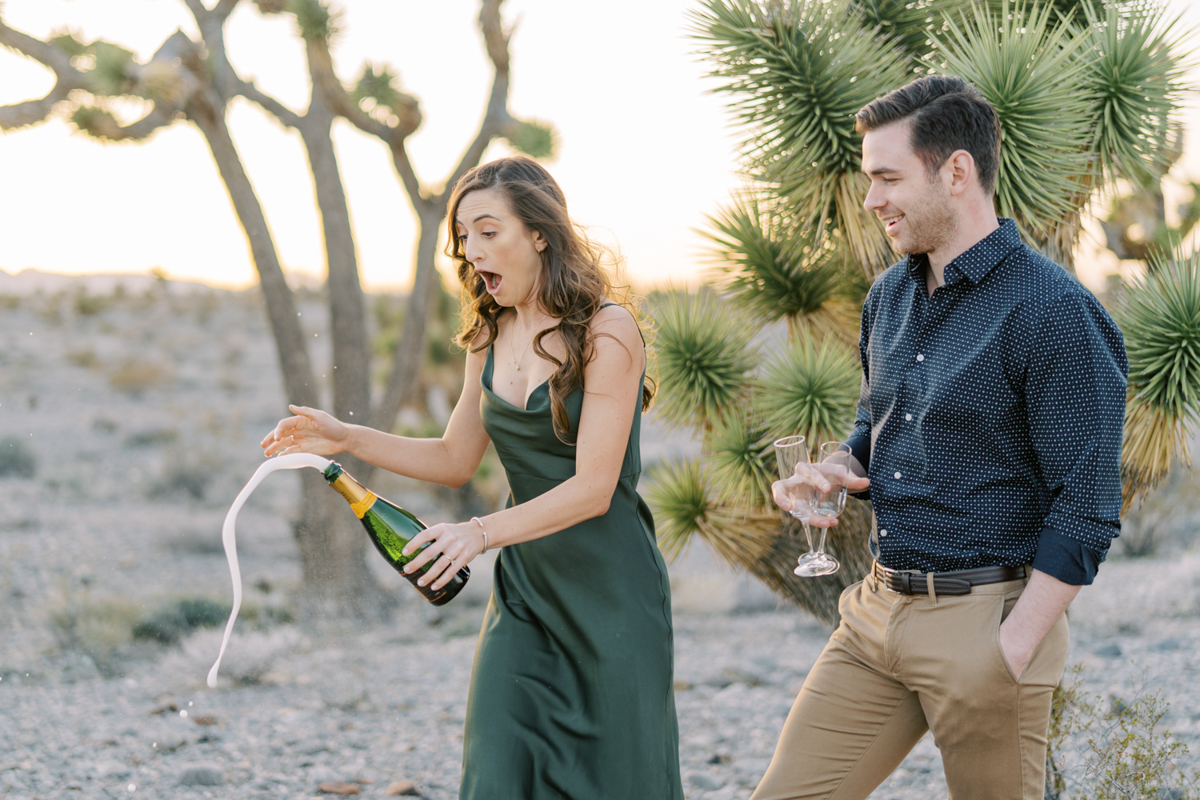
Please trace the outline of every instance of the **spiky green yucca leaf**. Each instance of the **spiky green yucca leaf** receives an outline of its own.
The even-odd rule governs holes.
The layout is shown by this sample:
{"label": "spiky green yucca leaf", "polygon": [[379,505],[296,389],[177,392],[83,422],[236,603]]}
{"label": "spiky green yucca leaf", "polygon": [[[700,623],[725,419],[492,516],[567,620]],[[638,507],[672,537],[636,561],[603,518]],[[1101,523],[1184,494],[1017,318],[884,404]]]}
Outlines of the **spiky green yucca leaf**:
{"label": "spiky green yucca leaf", "polygon": [[709,217],[713,231],[708,235],[715,245],[716,273],[721,285],[746,312],[765,321],[814,315],[823,311],[828,314],[842,287],[842,256],[828,239],[818,244],[810,227],[789,225],[776,214],[764,214],[757,199],[743,196],[732,205]]}
{"label": "spiky green yucca leaf", "polygon": [[890,263],[889,248],[878,222],[861,208],[865,182],[859,173],[861,140],[854,128],[854,114],[869,102],[905,82],[904,59],[880,44],[846,0],[781,0],[764,4],[751,0],[705,0],[701,11],[693,13],[694,34],[713,66],[712,74],[725,82],[717,90],[731,95],[731,104],[746,132],[745,154],[751,173],[774,186],[804,224],[814,225],[822,234],[829,225],[840,227],[864,268],[873,273]]}
{"label": "spiky green yucca leaf", "polygon": [[375,105],[392,109],[399,108],[403,95],[397,87],[398,77],[387,64],[377,66],[370,63],[364,65],[363,70],[352,94],[352,98],[359,104],[369,100]]}
{"label": "spiky green yucca leaf", "polygon": [[1156,266],[1144,279],[1125,290],[1118,303],[1115,315],[1124,335],[1129,364],[1128,390],[1129,394],[1122,459],[1126,503],[1152,488],[1164,477],[1174,457],[1190,463],[1187,442],[1188,430],[1200,411],[1200,252],[1188,258]]}
{"label": "spiky green yucca leaf", "polygon": [[53,31],[49,42],[72,58],[84,55],[88,52],[88,47],[79,37],[75,32],[67,29]]}
{"label": "spiky green yucca leaf", "polygon": [[1163,145],[1167,141],[1172,116],[1179,106],[1184,66],[1171,52],[1179,42],[1171,35],[1178,21],[1165,21],[1165,9],[1148,3],[1109,5],[1101,15],[1085,4],[1091,58],[1083,75],[1088,96],[1093,108],[1094,145],[1103,177],[1110,180],[1126,176],[1141,186],[1156,183],[1169,166]]}
{"label": "spiky green yucca leaf", "polygon": [[1200,408],[1200,253],[1195,253],[1190,258],[1157,266],[1145,278],[1124,291],[1117,309],[1117,319],[1124,334],[1129,363],[1129,386],[1141,399],[1179,419],[1193,419]]}
{"label": "spiky green yucca leaf", "polygon": [[719,417],[742,397],[747,387],[747,375],[754,366],[754,357],[749,348],[753,328],[721,302],[710,290],[693,294],[669,293],[653,310],[658,383],[659,414],[668,424],[678,426],[692,425],[704,427],[706,423]]}
{"label": "spiky green yucca leaf", "polygon": [[713,500],[708,476],[697,461],[684,461],[659,465],[649,472],[648,479],[647,500],[654,513],[659,546],[667,560],[674,559],[684,551],[694,535],[699,535],[716,554],[732,566],[749,570],[770,552],[774,534],[778,531],[780,518],[774,512],[748,511],[739,512],[723,507]]}
{"label": "spiky green yucca leaf", "polygon": [[533,158],[552,160],[556,152],[557,136],[551,124],[535,120],[521,121],[512,133],[505,138],[517,150]]}
{"label": "spiky green yucca leaf", "polygon": [[692,536],[716,506],[710,496],[707,480],[698,461],[689,461],[661,464],[650,471],[646,494],[648,503],[654,511],[658,541],[665,557],[672,560],[683,551]]}
{"label": "spiky green yucca leaf", "polygon": [[286,9],[295,16],[299,35],[307,41],[329,41],[338,33],[337,20],[338,15],[331,11],[328,3],[323,0],[287,0]]}
{"label": "spiky green yucca leaf", "polygon": [[1088,151],[1090,110],[1082,73],[1086,62],[1079,55],[1087,39],[1067,22],[1059,20],[1051,7],[1011,5],[1005,0],[999,18],[977,7],[969,20],[949,20],[949,33],[935,36],[944,55],[946,74],[960,76],[975,85],[996,110],[1001,126],[1001,149],[996,199],[1001,215],[1014,217],[1023,230],[1039,243],[1052,237],[1061,221],[1079,208],[1087,190],[1080,184],[1091,171],[1091,157]]}
{"label": "spiky green yucca leaf", "polygon": [[134,64],[134,53],[120,46],[106,41],[95,41],[88,47],[88,51],[94,58],[94,66],[88,73],[89,82],[95,94],[116,95],[126,93],[131,86],[132,80],[128,69]]}
{"label": "spiky green yucca leaf", "polygon": [[96,106],[82,105],[74,110],[71,115],[71,122],[81,131],[97,139],[110,139],[115,138],[119,135],[120,124],[108,110]]}
{"label": "spiky green yucca leaf", "polygon": [[860,366],[848,347],[827,338],[818,349],[810,339],[803,339],[782,350],[766,365],[760,378],[761,390],[755,394],[755,404],[764,424],[776,436],[804,434],[813,449],[822,442],[843,439],[853,422],[861,380]]}
{"label": "spiky green yucca leaf", "polygon": [[717,498],[723,504],[748,507],[769,506],[771,502],[770,484],[775,478],[771,431],[762,425],[755,423],[743,409],[738,409],[715,422],[704,441],[705,460],[713,481]]}
{"label": "spiky green yucca leaf", "polygon": [[940,24],[941,15],[948,13],[962,4],[956,0],[936,2],[929,0],[852,0],[851,7],[861,15],[863,28],[876,30],[878,36],[892,43],[913,60],[909,68],[914,67],[931,53],[932,45],[930,30],[933,25]]}

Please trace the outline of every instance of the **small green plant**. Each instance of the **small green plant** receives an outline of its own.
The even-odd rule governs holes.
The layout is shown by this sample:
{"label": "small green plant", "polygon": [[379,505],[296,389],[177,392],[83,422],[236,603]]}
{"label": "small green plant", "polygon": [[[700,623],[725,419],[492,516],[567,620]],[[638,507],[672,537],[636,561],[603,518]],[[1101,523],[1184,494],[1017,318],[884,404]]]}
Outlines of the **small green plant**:
{"label": "small green plant", "polygon": [[9,475],[32,477],[35,473],[37,466],[37,459],[32,447],[22,438],[14,436],[7,436],[0,439],[0,476]]}
{"label": "small green plant", "polygon": [[184,598],[162,608],[133,625],[131,629],[132,637],[136,639],[149,639],[168,644],[178,641],[197,629],[207,627],[217,627],[225,622],[230,612],[230,607],[205,598]]}

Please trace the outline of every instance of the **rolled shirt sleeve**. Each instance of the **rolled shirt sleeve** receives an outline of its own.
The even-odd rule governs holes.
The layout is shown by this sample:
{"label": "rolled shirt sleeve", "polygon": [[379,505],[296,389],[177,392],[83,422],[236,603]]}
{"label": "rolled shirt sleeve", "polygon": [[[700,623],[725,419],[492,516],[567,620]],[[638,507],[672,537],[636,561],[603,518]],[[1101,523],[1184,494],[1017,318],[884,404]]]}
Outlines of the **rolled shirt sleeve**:
{"label": "rolled shirt sleeve", "polygon": [[1052,500],[1044,521],[1032,567],[1074,586],[1091,584],[1113,538],[1119,535],[1121,499],[1120,454],[1122,443],[1128,366],[1122,336],[1111,319],[1091,294],[1075,292],[1056,297],[1043,311],[1027,355],[1025,394],[1031,439],[1042,478]]}

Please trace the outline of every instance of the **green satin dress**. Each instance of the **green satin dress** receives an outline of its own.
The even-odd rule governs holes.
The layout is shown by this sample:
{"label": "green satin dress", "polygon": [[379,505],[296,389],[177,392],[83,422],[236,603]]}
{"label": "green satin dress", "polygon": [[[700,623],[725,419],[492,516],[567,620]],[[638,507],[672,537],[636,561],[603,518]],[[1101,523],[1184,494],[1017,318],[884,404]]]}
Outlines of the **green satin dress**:
{"label": "green satin dress", "polygon": [[[636,491],[640,469],[640,401],[628,438],[621,474],[607,513],[551,535],[503,548],[496,559],[493,590],[476,652],[466,714],[461,800],[683,800],[678,757],[678,732],[673,686],[673,646],[668,575],[656,543],[651,513]],[[511,488],[509,505],[523,503],[555,487],[575,474],[575,448],[558,440],[553,429],[548,384],[537,386],[522,410],[492,393],[493,356],[490,349],[482,377],[481,418],[506,471]],[[584,394],[579,387],[566,400],[573,433],[577,429]]]}

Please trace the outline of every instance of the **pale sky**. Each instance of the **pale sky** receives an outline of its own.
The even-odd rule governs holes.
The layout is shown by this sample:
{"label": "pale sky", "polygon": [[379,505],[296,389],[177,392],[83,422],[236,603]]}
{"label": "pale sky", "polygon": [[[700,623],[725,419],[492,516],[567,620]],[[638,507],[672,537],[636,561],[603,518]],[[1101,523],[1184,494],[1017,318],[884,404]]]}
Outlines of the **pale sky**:
{"label": "pale sky", "polygon": [[[560,134],[559,158],[548,166],[564,188],[574,217],[624,253],[629,278],[639,284],[697,284],[705,240],[693,231],[738,187],[736,143],[721,97],[713,96],[686,32],[686,13],[697,0],[607,0],[603,4],[539,0],[507,0],[504,18],[519,21],[513,44],[511,109],[515,115],[550,121]],[[0,268],[12,274],[28,267],[67,273],[143,273],[159,267],[172,277],[241,288],[257,282],[248,249],[202,136],[189,123],[179,122],[142,144],[102,145],[56,121],[0,136]],[[398,68],[404,89],[420,98],[425,121],[409,145],[421,179],[433,184],[446,176],[478,125],[491,76],[476,26],[476,0],[340,0],[343,30],[334,53],[342,79],[352,81],[366,59]],[[230,114],[235,139],[264,207],[286,270],[318,277],[323,273],[322,242],[311,182],[300,140],[251,104],[239,100]],[[341,122],[334,135],[354,223],[361,274],[368,289],[401,288],[411,280],[416,225],[384,146]],[[82,32],[83,39],[108,38],[147,58],[177,26],[192,32],[191,18],[180,0],[6,0],[3,13],[7,24],[41,38],[64,24]],[[300,111],[308,96],[302,47],[286,17],[264,18],[245,0],[226,26],[231,59],[239,72]],[[0,51],[0,105],[42,96],[54,82],[50,71],[8,51]],[[1187,114],[1189,154],[1178,174],[1200,180],[1200,106],[1192,96]],[[1082,279],[1097,287],[1116,265],[1085,245],[1079,267]],[[1200,26],[1200,10],[1185,0],[1171,0],[1192,27]],[[488,156],[506,152],[498,143]]]}

